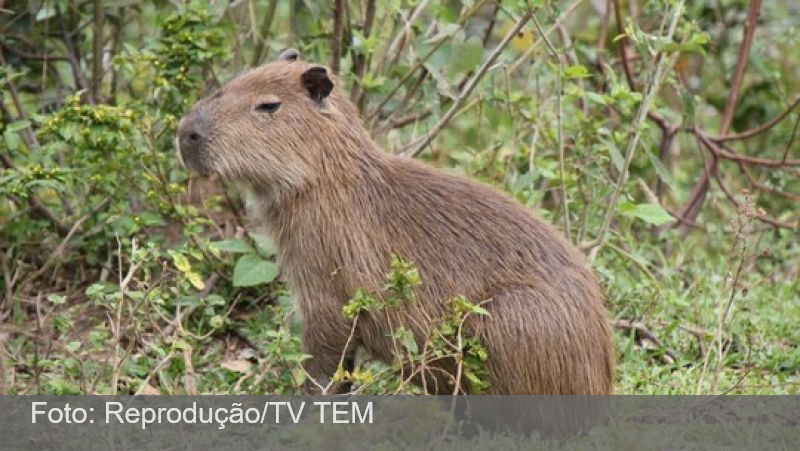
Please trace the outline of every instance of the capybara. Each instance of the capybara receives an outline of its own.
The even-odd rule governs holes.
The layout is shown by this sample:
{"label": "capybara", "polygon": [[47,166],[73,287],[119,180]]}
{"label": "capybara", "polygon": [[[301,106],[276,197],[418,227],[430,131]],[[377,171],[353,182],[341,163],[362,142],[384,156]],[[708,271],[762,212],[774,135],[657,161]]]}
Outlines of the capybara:
{"label": "capybara", "polygon": [[[492,187],[409,158],[386,153],[371,138],[356,109],[338,87],[338,80],[326,67],[301,60],[292,49],[273,61],[244,73],[198,102],[180,123],[177,140],[183,164],[202,175],[216,174],[248,190],[253,202],[248,211],[255,225],[270,235],[277,245],[279,264],[292,289],[304,322],[304,348],[311,357],[304,366],[318,388],[327,384],[342,360],[348,361],[357,346],[362,346],[374,357],[390,362],[395,345],[391,328],[402,326],[414,333],[418,343],[423,344],[434,322],[448,314],[450,301],[459,295],[483,306],[490,314],[471,316],[465,327],[470,335],[480,340],[488,351],[489,394],[610,394],[614,376],[612,337],[603,292],[583,256],[562,234],[504,193]],[[385,295],[386,278],[393,255],[417,266],[422,282],[414,288],[414,300],[399,307],[360,314],[355,325],[341,310],[360,287],[379,297]],[[441,359],[420,379],[429,393],[471,392],[468,381],[455,381],[454,359]]]}

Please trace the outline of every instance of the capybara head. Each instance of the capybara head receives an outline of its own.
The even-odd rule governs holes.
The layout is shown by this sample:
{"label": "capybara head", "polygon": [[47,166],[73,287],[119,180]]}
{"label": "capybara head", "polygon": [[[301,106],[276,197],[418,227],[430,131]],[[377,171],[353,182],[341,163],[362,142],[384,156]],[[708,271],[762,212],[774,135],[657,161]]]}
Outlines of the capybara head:
{"label": "capybara head", "polygon": [[248,183],[275,192],[294,191],[311,182],[323,171],[329,170],[334,161],[342,161],[342,155],[361,147],[357,145],[367,138],[354,107],[335,88],[337,80],[325,67],[299,60],[297,52],[291,49],[283,52],[278,59],[240,75],[196,104],[180,123],[177,139],[180,156],[186,166],[202,175],[217,174],[228,180]]}

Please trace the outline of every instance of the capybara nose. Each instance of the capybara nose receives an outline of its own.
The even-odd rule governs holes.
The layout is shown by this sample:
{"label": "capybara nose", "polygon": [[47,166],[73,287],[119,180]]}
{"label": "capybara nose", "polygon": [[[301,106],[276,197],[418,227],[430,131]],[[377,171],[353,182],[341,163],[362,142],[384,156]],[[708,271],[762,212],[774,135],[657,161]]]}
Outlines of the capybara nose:
{"label": "capybara nose", "polygon": [[193,110],[181,121],[178,132],[180,143],[182,153],[187,153],[199,151],[205,144],[207,140],[207,124],[206,115],[202,112]]}
{"label": "capybara nose", "polygon": [[200,110],[192,110],[184,117],[179,126],[178,133],[178,140],[180,155],[184,163],[191,168],[197,170],[201,169],[198,164],[205,160],[206,145],[208,140],[208,132],[209,132],[207,115]]}

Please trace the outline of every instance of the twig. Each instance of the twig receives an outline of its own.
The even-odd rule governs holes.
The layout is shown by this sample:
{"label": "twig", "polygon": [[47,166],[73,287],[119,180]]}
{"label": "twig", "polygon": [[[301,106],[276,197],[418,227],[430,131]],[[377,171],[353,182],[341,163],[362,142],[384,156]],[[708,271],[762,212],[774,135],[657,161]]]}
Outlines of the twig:
{"label": "twig", "polygon": [[94,0],[93,5],[93,37],[92,78],[91,93],[93,98],[99,100],[99,96],[103,77],[103,32],[105,20],[104,0]]}
{"label": "twig", "polygon": [[[624,35],[620,41],[620,55],[623,69],[628,85],[632,90],[636,90],[635,82],[627,53],[628,36]],[[615,21],[618,29],[617,33],[623,33],[624,28],[623,26],[621,6],[619,0],[613,0],[614,6]]]}
{"label": "twig", "polygon": [[[56,232],[61,236],[67,236],[70,230],[44,205],[35,193],[32,192],[28,194],[27,199],[34,216],[46,220],[52,224]],[[1,164],[8,169],[16,169],[16,167],[12,160],[7,156],[3,154],[0,154],[0,164]],[[23,203],[19,200],[15,201],[19,204]]]}
{"label": "twig", "polygon": [[402,29],[397,34],[390,44],[386,46],[378,66],[378,71],[382,71],[390,55],[392,55],[391,60],[393,64],[399,56],[405,46],[406,38],[411,32],[411,26],[420,16],[430,2],[430,0],[422,0],[413,10],[408,18],[403,25]]}
{"label": "twig", "polygon": [[741,162],[753,165],[769,167],[794,166],[800,166],[800,160],[789,159],[783,160],[775,160],[764,158],[741,155],[733,153],[727,147],[716,144],[707,134],[701,130],[697,129],[694,134],[719,158],[727,159],[732,161]]}
{"label": "twig", "polygon": [[[740,279],[747,255],[747,240],[751,221],[757,215],[753,197],[748,194],[745,205],[737,209],[739,213],[736,223],[736,228],[731,259],[739,260],[731,263],[736,265],[731,281],[731,291],[726,303],[721,298],[718,304],[716,328],[712,348],[716,350],[716,366],[710,389],[712,393],[716,390],[719,373],[723,365],[723,360],[730,346],[725,346],[722,339],[723,331],[728,324],[728,317],[737,295],[741,290]],[[700,376],[697,383],[696,394],[701,394],[702,386],[709,366],[711,352],[705,356]]]}
{"label": "twig", "polygon": [[[425,62],[429,59],[448,41],[444,38],[432,45],[428,52],[413,65],[404,75],[400,80],[389,92],[375,108],[366,118],[365,123],[370,123],[379,115],[383,108],[394,96],[399,90],[413,75],[418,70],[424,66]],[[479,10],[487,0],[478,0],[468,11],[461,15],[456,23],[462,25],[473,15]]]}
{"label": "twig", "polygon": [[185,367],[184,382],[185,390],[187,395],[197,395],[195,372],[192,360],[193,352],[193,348],[187,344],[183,348],[183,358]]}
{"label": "twig", "polygon": [[256,36],[256,42],[253,55],[251,62],[251,67],[260,64],[263,54],[266,40],[268,39],[275,13],[277,4],[277,0],[271,0],[268,4],[266,13]]}
{"label": "twig", "polygon": [[720,130],[720,135],[726,135],[731,125],[737,103],[749,57],[750,52],[754,38],[757,21],[759,17],[762,4],[762,0],[751,0],[749,5],[747,19],[744,32],[744,37],[740,48],[735,71],[728,97],[723,111],[723,115]]}
{"label": "twig", "polygon": [[624,330],[634,332],[642,339],[652,342],[654,345],[663,350],[664,354],[663,363],[671,364],[679,361],[677,354],[672,350],[664,345],[661,340],[646,327],[643,323],[627,319],[617,319],[612,322],[613,327]]}
{"label": "twig", "polygon": [[333,73],[338,74],[340,70],[340,63],[342,47],[342,38],[344,26],[344,10],[345,6],[343,0],[335,0],[333,10],[334,27],[332,35],[331,48],[331,61],[330,66]]}
{"label": "twig", "polygon": [[[737,61],[736,69],[727,101],[723,111],[723,116],[721,120],[720,136],[726,135],[731,125],[739,92],[741,88],[744,74],[749,58],[749,54],[754,38],[757,21],[759,16],[762,2],[761,0],[751,0],[748,11],[744,34]],[[705,199],[709,186],[709,176],[715,174],[717,169],[717,161],[713,159],[711,165],[693,189],[692,199],[680,211],[679,215],[694,221],[699,213]],[[688,233],[688,229],[683,228],[683,234]]]}
{"label": "twig", "polygon": [[[20,119],[27,120],[28,116],[20,98],[19,92],[16,86],[11,79],[7,78],[5,82],[8,87],[14,106]],[[36,136],[31,126],[27,125],[22,136],[28,146],[33,149],[38,148],[40,145]],[[0,65],[7,66],[7,64],[1,47],[0,50]],[[5,105],[0,97],[0,104],[5,111]]]}
{"label": "twig", "polygon": [[[640,138],[644,122],[651,104],[659,89],[664,71],[667,66],[663,51],[659,52],[654,59],[655,66],[650,75],[643,97],[632,126],[634,134],[628,143],[622,168],[610,199],[599,233],[595,239],[580,246],[588,251],[590,261],[594,259],[605,242],[611,222],[617,210],[617,204],[624,185],[628,177],[628,170]],[[666,42],[671,42],[684,8],[685,0],[681,0],[674,7],[667,34],[664,38]]]}
{"label": "twig", "polygon": [[516,25],[512,28],[470,79],[467,83],[464,88],[445,114],[429,133],[416,143],[412,143],[400,153],[404,155],[413,157],[418,155],[424,148],[428,146],[439,133],[443,130],[459,109],[500,54],[510,42],[515,37],[531,18],[533,15],[531,11],[527,10],[518,21]]}
{"label": "twig", "polygon": [[565,179],[565,160],[563,134],[563,110],[562,106],[563,88],[563,63],[561,58],[547,35],[543,30],[534,13],[532,19],[534,25],[541,38],[545,43],[551,58],[556,59],[558,69],[556,81],[556,111],[557,133],[557,140],[560,180],[560,187],[563,216],[564,232],[568,240],[571,240],[569,211]]}
{"label": "twig", "polygon": [[788,108],[769,121],[755,128],[738,133],[732,133],[716,137],[712,137],[713,140],[717,142],[721,142],[741,140],[752,138],[761,134],[772,128],[779,123],[793,111],[800,103],[800,97],[798,97]]}
{"label": "twig", "polygon": [[[781,161],[783,162],[787,161],[788,155],[797,135],[798,128],[800,127],[800,115],[799,113],[793,128],[792,133],[788,142]],[[798,98],[794,105],[800,104],[800,98]]]}
{"label": "twig", "polygon": [[[355,56],[355,73],[357,81],[354,86],[351,95],[351,100],[359,107],[359,111],[363,111],[364,104],[363,103],[364,97],[363,80],[365,76],[368,64],[368,60],[367,55],[362,53]],[[376,12],[376,0],[368,0],[362,27],[362,34],[367,40],[371,34]]]}
{"label": "twig", "polygon": [[[179,313],[176,319],[166,326],[162,332],[161,336],[170,336],[182,322],[196,310],[199,306],[192,305]],[[197,296],[201,299],[205,298],[212,290],[220,277],[214,272],[204,283],[205,287]]]}
{"label": "twig", "polygon": [[[564,10],[550,27],[546,30],[545,34],[549,36],[554,31],[578,8],[583,2],[583,0],[576,0]],[[540,40],[535,42],[519,57],[508,67],[508,75],[514,72],[539,48],[542,41]]]}
{"label": "twig", "polygon": [[[76,84],[76,90],[86,90],[89,85],[81,68],[79,55],[74,44],[73,37],[67,29],[66,18],[57,2],[55,7],[59,20],[61,30],[62,38],[66,48],[68,57]],[[91,92],[85,92],[84,96],[88,102],[94,104],[95,102]]]}
{"label": "twig", "polygon": [[29,53],[18,49],[12,46],[0,43],[3,50],[6,50],[13,54],[22,59],[36,61],[44,61],[48,62],[61,61],[70,61],[67,57],[55,55],[43,54],[39,54]]}

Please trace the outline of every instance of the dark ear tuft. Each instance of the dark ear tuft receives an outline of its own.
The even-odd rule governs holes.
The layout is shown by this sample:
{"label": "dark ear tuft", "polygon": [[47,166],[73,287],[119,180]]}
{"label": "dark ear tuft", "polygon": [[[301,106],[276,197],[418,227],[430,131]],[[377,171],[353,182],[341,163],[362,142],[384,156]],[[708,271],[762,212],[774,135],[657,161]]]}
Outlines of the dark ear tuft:
{"label": "dark ear tuft", "polygon": [[330,94],[333,88],[333,83],[329,77],[326,68],[319,66],[315,66],[304,72],[301,78],[304,86],[312,100],[321,104],[324,99]]}
{"label": "dark ear tuft", "polygon": [[290,61],[294,61],[298,60],[300,55],[298,50],[291,48],[287,48],[280,53],[277,60]]}

